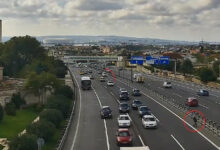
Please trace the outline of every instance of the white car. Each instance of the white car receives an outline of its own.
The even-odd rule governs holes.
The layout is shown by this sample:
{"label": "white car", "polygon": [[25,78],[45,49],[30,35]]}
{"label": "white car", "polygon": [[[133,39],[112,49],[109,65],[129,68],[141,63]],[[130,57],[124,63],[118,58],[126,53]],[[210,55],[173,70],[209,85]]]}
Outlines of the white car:
{"label": "white car", "polygon": [[124,115],[126,114],[122,115],[119,115],[118,120],[118,126],[121,127],[130,127],[131,125],[131,121],[129,115]]}
{"label": "white car", "polygon": [[122,93],[123,92],[129,92],[124,88],[120,88],[120,92]]}
{"label": "white car", "polygon": [[172,86],[171,82],[164,82],[163,85],[163,87],[168,88],[172,88]]}
{"label": "white car", "polygon": [[144,115],[142,118],[142,124],[144,128],[157,128],[158,123],[157,122],[156,118],[154,116],[150,115]]}
{"label": "white car", "polygon": [[106,72],[102,72],[102,76],[105,77],[107,76]]}
{"label": "white car", "polygon": [[110,81],[108,81],[107,84],[109,86],[114,86],[114,82]]}

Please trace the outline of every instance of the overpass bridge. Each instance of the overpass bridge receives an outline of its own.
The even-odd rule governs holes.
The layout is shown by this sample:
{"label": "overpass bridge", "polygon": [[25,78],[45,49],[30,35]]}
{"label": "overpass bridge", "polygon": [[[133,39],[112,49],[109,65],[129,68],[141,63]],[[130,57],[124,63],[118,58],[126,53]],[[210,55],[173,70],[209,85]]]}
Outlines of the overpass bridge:
{"label": "overpass bridge", "polygon": [[93,61],[94,63],[94,61],[101,62],[113,62],[122,61],[123,57],[121,56],[64,56],[63,59],[64,62],[67,63],[73,63],[79,61],[85,61],[89,62]]}

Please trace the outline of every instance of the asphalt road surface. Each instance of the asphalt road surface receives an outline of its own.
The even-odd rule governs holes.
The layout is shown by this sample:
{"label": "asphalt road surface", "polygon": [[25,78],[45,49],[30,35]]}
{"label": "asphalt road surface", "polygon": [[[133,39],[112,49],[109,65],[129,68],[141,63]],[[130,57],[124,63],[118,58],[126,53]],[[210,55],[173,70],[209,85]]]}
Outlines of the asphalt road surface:
{"label": "asphalt road surface", "polygon": [[[92,90],[84,91],[79,88],[79,97],[77,103],[77,107],[72,124],[71,125],[66,142],[64,144],[64,150],[117,150],[121,149],[117,146],[115,133],[118,128],[117,119],[119,113],[118,108],[119,100],[119,88],[126,88],[130,94],[131,92],[132,88],[139,86],[136,84],[126,85],[120,77],[113,87],[108,87],[105,82],[99,82],[99,75],[95,73],[95,78],[92,82]],[[219,147],[202,134],[188,132],[183,125],[183,122],[180,117],[161,104],[158,103],[156,99],[152,99],[145,91],[142,91],[144,94],[136,99],[143,101],[141,102],[150,108],[153,114],[159,121],[159,125],[157,129],[144,129],[141,122],[141,119],[138,115],[136,110],[132,110],[128,113],[132,121],[132,124],[130,128],[134,139],[133,146],[148,146],[152,150],[192,150],[215,150]],[[176,86],[172,89],[166,89],[160,88],[163,82],[153,77],[149,77],[148,82],[144,83],[148,86],[164,94],[169,94],[170,97],[177,98],[181,102],[185,101],[185,95],[195,95],[193,91],[186,88],[182,90],[181,86]],[[217,110],[218,106],[214,105],[215,98],[211,96],[207,98],[211,101],[207,103],[207,99],[201,97],[201,104],[206,106],[199,109],[212,116]],[[110,106],[113,111],[113,119],[101,119],[99,112],[102,106]],[[78,72],[78,68],[70,68],[79,86],[81,77]],[[130,105],[134,98],[130,95],[130,99],[128,102]],[[125,72],[124,75],[129,77],[129,72]],[[105,79],[112,79],[110,76]],[[215,109],[210,111],[212,107]],[[174,90],[172,92],[168,90]]]}

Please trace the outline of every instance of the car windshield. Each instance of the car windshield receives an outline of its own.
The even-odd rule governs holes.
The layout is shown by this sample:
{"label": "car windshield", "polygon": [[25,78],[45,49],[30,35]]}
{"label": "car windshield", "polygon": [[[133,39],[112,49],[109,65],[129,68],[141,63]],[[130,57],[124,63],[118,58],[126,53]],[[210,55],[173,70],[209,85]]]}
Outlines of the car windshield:
{"label": "car windshield", "polygon": [[120,106],[124,108],[124,107],[128,107],[128,104],[121,104]]}
{"label": "car windshield", "polygon": [[167,82],[167,84],[171,84],[171,82]]}
{"label": "car windshield", "polygon": [[135,89],[134,92],[139,92],[141,90]]}
{"label": "car windshield", "polygon": [[122,95],[128,95],[128,93],[126,92],[121,92]]}
{"label": "car windshield", "polygon": [[155,118],[151,117],[147,118],[144,118],[144,121],[155,121]]}
{"label": "car windshield", "polygon": [[129,117],[127,116],[120,116],[119,120],[129,120]]}
{"label": "car windshield", "polygon": [[110,112],[111,111],[110,108],[103,108],[103,112]]}
{"label": "car windshield", "polygon": [[141,106],[140,111],[149,111],[148,107],[142,107]]}
{"label": "car windshield", "polygon": [[122,131],[118,133],[118,136],[121,137],[125,137],[130,136],[130,135],[128,131]]}
{"label": "car windshield", "polygon": [[139,101],[134,101],[134,103],[138,105],[143,104]]}

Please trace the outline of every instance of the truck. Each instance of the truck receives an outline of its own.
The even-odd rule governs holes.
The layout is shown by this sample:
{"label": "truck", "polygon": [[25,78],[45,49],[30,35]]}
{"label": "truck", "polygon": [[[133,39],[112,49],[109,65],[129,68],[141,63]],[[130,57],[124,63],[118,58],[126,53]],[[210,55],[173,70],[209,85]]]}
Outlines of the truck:
{"label": "truck", "polygon": [[85,77],[81,77],[81,88],[84,90],[90,90],[91,88],[91,81],[90,77],[87,77],[83,76]]}
{"label": "truck", "polygon": [[137,83],[144,83],[144,76],[140,74],[138,74],[137,76],[136,74],[136,79],[135,79]]}
{"label": "truck", "polygon": [[144,146],[142,147],[120,147],[120,150],[150,150],[148,146]]}

